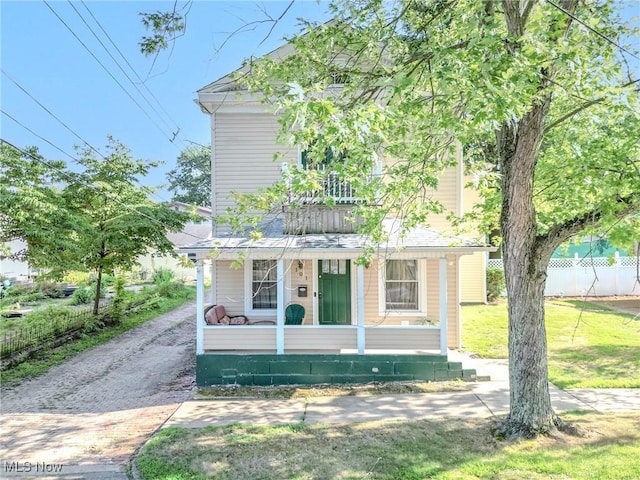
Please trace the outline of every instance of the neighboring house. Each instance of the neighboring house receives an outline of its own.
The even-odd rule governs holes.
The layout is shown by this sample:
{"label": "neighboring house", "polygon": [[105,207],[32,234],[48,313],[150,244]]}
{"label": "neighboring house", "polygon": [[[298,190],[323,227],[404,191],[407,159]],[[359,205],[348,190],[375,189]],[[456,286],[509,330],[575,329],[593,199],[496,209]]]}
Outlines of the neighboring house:
{"label": "neighboring house", "polygon": [[[462,268],[469,269],[464,278],[471,280],[469,298],[484,301],[484,271],[487,253],[491,248],[472,241],[447,235],[450,228],[444,216],[434,216],[430,228],[416,228],[401,238],[398,234],[401,220],[388,218],[384,224],[390,239],[378,248],[376,257],[368,266],[356,264],[366,239],[355,233],[350,218],[355,197],[349,186],[328,172],[323,188],[339,199],[335,206],[318,205],[310,199],[298,198],[293,205],[285,205],[283,215],[265,218],[263,237],[257,240],[214,224],[213,237],[181,248],[197,265],[197,384],[204,385],[228,383],[255,384],[365,382],[375,380],[449,379],[471,375],[460,364],[447,362],[447,349],[461,347]],[[198,91],[198,103],[211,120],[213,212],[216,217],[234,205],[232,192],[249,193],[283,179],[288,166],[303,164],[301,150],[276,144],[279,127],[276,117],[228,76],[209,84]],[[434,196],[458,215],[468,210],[476,198],[464,189],[461,150],[457,151],[458,166],[446,171]],[[204,261],[213,260],[211,291],[204,292]],[[227,316],[220,319],[204,306],[207,301],[224,306]],[[284,154],[280,164],[272,161],[276,152]],[[304,308],[304,319],[294,318]],[[288,46],[279,51],[285,55]]]}
{"label": "neighboring house", "polygon": [[[27,261],[19,260],[14,260],[7,257],[3,257],[0,251],[0,277],[8,279],[14,282],[27,282],[32,280],[37,274],[37,270],[30,268],[30,267]],[[21,240],[15,240],[7,242],[6,246],[10,252],[14,253],[26,250],[27,246],[25,242]]]}
{"label": "neighboring house", "polygon": [[[166,235],[167,239],[178,249],[211,236],[211,209],[204,207],[196,206],[180,202],[172,202],[171,205],[177,211],[194,213],[202,218],[201,222],[188,221],[180,232],[171,232]],[[176,277],[189,281],[195,280],[193,269],[186,266],[180,259],[173,256],[165,255],[159,256],[151,253],[137,259],[140,266],[141,275],[147,279],[150,274],[155,270],[161,268],[167,268],[175,272]],[[210,271],[206,271],[204,276],[210,279]]]}

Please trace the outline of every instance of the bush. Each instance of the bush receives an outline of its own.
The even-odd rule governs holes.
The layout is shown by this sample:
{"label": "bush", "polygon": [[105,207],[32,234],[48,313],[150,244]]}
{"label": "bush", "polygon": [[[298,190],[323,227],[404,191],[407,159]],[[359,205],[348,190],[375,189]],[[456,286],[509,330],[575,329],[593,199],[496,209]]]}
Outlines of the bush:
{"label": "bush", "polygon": [[487,301],[494,302],[498,297],[502,296],[506,288],[505,278],[503,269],[499,268],[488,268],[486,273],[487,281]]}
{"label": "bush", "polygon": [[71,305],[81,305],[89,303],[94,297],[94,289],[90,287],[84,286],[76,289],[71,297]]}
{"label": "bush", "polygon": [[151,277],[152,282],[157,285],[159,285],[171,282],[175,279],[175,275],[174,271],[169,268],[165,267],[160,267],[153,270]]}

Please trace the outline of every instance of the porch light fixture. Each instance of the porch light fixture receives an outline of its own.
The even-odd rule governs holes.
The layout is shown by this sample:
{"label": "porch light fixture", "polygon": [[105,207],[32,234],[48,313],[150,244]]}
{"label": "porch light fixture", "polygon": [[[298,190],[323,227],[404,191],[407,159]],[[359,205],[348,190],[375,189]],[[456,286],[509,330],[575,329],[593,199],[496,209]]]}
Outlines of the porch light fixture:
{"label": "porch light fixture", "polygon": [[298,270],[302,270],[304,267],[304,261],[302,260],[298,260]]}

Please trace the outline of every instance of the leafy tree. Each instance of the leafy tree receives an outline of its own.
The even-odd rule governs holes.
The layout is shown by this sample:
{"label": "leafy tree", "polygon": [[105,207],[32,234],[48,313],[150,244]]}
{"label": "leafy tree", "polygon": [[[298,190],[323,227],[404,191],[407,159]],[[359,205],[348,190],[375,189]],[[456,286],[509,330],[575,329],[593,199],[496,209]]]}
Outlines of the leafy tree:
{"label": "leafy tree", "polygon": [[200,206],[210,206],[211,202],[211,146],[191,146],[182,151],[177,160],[177,166],[166,174],[169,181],[169,190],[174,192],[172,200]]}
{"label": "leafy tree", "polygon": [[[76,221],[72,213],[65,208],[61,190],[58,186],[61,182],[67,180],[64,162],[45,160],[35,148],[20,149],[2,140],[0,147],[0,242],[3,246],[3,256],[28,263],[35,266],[49,268],[66,262],[66,254],[75,251],[75,234],[73,228]],[[30,247],[19,251],[11,251],[8,247],[8,243],[15,240],[23,240]]]}
{"label": "leafy tree", "polygon": [[166,232],[182,230],[188,215],[175,211],[167,205],[154,203],[149,198],[150,188],[136,186],[138,177],[146,175],[153,164],[132,157],[129,150],[121,143],[109,138],[106,155],[100,157],[90,148],[80,149],[80,163],[87,168],[82,174],[74,174],[75,182],[69,183],[62,192],[67,208],[80,220],[76,226],[78,234],[77,242],[78,262],[87,269],[94,270],[97,275],[96,295],[94,301],[94,314],[98,311],[100,291],[103,273],[114,274],[116,270],[128,270],[137,263],[137,258],[153,250],[163,254],[173,253],[173,246],[166,236]]}
{"label": "leafy tree", "polygon": [[172,253],[173,245],[166,238],[167,231],[180,231],[187,219],[187,215],[173,210],[169,206],[152,202],[149,198],[150,189],[136,186],[137,178],[145,175],[154,164],[132,158],[127,148],[110,137],[106,155],[98,158],[92,149],[79,150],[80,163],[86,167],[83,173],[75,173],[67,170],[64,162],[45,161],[34,149],[21,151],[3,142],[0,160],[0,221],[2,242],[20,238],[28,244],[27,251],[14,253],[14,257],[28,260],[32,265],[47,269],[51,277],[59,277],[71,270],[94,270],[97,275],[93,312],[97,314],[103,273],[112,274],[118,269],[127,270],[137,263],[137,258],[153,249],[161,253]]}
{"label": "leafy tree", "polygon": [[[362,230],[378,242],[382,216],[402,213],[405,228],[428,222],[429,214],[443,208],[429,200],[428,191],[437,184],[439,174],[451,163],[456,142],[462,142],[467,152],[466,167],[484,198],[473,216],[486,233],[496,229],[501,232],[509,308],[510,414],[499,431],[507,437],[531,436],[566,426],[552,409],[549,395],[543,295],[548,261],[555,248],[570,238],[589,229],[614,232],[626,241],[638,236],[640,203],[639,81],[628,63],[633,60],[622,46],[634,33],[620,19],[614,4],[605,0],[592,4],[569,0],[540,2],[535,0],[512,1],[436,0],[386,2],[381,1],[333,3],[334,20],[324,25],[307,23],[305,33],[289,39],[297,52],[281,60],[252,60],[237,78],[281,112],[282,140],[300,146],[320,158],[329,146],[348,153],[335,169],[374,205],[380,195],[384,205],[359,211],[366,220]],[[293,188],[307,189],[314,172],[291,169],[289,181]],[[383,180],[371,182],[370,173],[380,153],[396,160],[383,171]],[[275,200],[282,190],[278,185],[262,194]]]}

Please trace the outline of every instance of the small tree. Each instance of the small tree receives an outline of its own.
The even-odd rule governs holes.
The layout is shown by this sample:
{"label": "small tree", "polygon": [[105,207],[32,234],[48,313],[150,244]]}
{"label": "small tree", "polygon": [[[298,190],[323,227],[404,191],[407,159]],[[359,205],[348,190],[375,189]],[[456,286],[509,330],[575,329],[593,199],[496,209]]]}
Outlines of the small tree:
{"label": "small tree", "polygon": [[166,232],[181,230],[188,219],[185,214],[177,212],[166,205],[154,203],[149,198],[150,188],[136,186],[138,177],[146,175],[154,164],[133,158],[127,148],[121,143],[109,138],[107,154],[98,158],[92,149],[79,149],[80,161],[87,169],[81,174],[73,174],[74,181],[69,183],[62,192],[67,207],[77,220],[75,230],[77,237],[77,246],[74,252],[78,257],[72,260],[96,272],[96,295],[94,301],[94,313],[97,314],[103,273],[114,274],[116,269],[127,270],[136,264],[138,258],[153,249],[160,253],[168,254],[173,252],[173,245],[166,239]]}
{"label": "small tree", "polygon": [[200,206],[210,206],[211,202],[211,146],[191,146],[182,151],[178,158],[176,167],[167,173],[167,178],[169,181],[169,185],[168,189],[174,193],[172,200]]}

